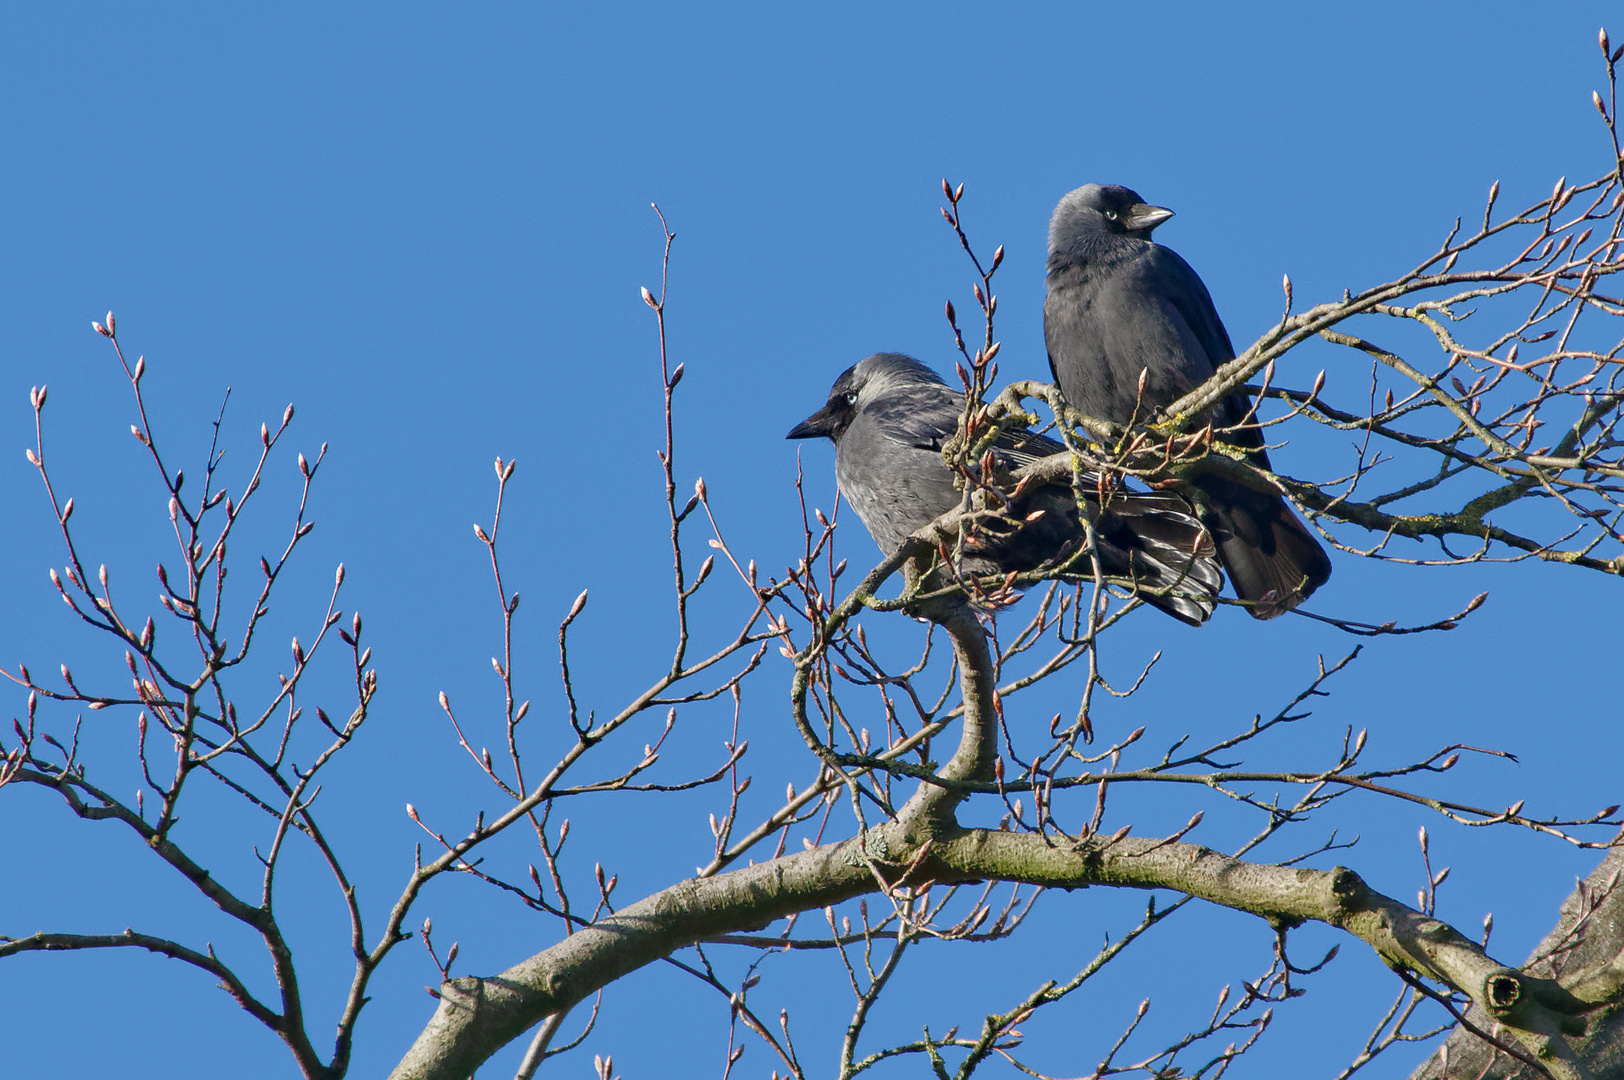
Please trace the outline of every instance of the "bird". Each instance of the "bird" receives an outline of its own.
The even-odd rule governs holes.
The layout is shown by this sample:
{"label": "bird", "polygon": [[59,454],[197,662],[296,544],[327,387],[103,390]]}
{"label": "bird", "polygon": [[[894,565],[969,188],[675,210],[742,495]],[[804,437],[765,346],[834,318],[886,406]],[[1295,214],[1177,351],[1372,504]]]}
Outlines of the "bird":
{"label": "bird", "polygon": [[[835,443],[837,486],[883,552],[893,554],[910,535],[961,504],[964,498],[942,453],[943,443],[956,433],[965,398],[925,364],[901,353],[879,353],[860,361],[836,378],[825,406],[789,431],[788,439],[827,437]],[[1142,600],[1190,625],[1199,625],[1212,615],[1222,580],[1211,538],[1186,501],[1175,493],[1116,491],[1101,506],[1096,498],[1086,500],[1103,574],[1136,581]],[[1013,498],[1008,519],[989,523],[969,538],[956,568],[960,576],[1006,575],[1064,563],[1086,539],[1070,482],[1046,482]],[[994,448],[999,464],[1012,468],[1066,450],[1060,442],[1024,430],[1003,432]],[[1085,561],[1077,574],[1090,575],[1092,566]]]}
{"label": "bird", "polygon": [[[1052,374],[1064,400],[1084,414],[1123,425],[1142,420],[1200,385],[1236,353],[1204,282],[1181,256],[1150,239],[1152,232],[1174,212],[1148,203],[1136,192],[1124,186],[1090,184],[1065,194],[1050,221],[1044,316],[1046,343]],[[1193,494],[1237,595],[1256,619],[1270,619],[1298,605],[1330,578],[1329,556],[1282,497],[1210,475],[1195,479]],[[1245,449],[1248,462],[1270,468],[1260,429],[1245,422],[1252,407],[1249,397],[1237,391],[1203,414],[1225,441]]]}

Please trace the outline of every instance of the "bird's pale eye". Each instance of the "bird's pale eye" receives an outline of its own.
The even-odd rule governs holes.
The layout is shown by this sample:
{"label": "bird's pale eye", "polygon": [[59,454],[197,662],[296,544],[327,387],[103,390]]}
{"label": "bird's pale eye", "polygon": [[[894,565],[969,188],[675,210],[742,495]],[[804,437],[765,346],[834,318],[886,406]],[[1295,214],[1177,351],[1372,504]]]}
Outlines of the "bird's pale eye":
{"label": "bird's pale eye", "polygon": [[845,396],[845,400],[848,405],[855,405],[858,399],[858,394],[855,392],[848,392]]}
{"label": "bird's pale eye", "polygon": [[1117,211],[1113,210],[1104,210],[1104,216],[1109,220],[1116,221],[1118,217]]}

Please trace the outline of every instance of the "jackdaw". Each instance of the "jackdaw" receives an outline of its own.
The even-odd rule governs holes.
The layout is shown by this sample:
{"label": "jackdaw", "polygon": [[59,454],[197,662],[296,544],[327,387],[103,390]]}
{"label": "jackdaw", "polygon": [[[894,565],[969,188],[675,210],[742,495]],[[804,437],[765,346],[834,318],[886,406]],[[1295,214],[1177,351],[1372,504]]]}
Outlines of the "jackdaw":
{"label": "jackdaw", "polygon": [[[1150,240],[1151,232],[1174,212],[1148,204],[1131,188],[1089,184],[1062,197],[1051,219],[1045,310],[1045,335],[1052,373],[1067,403],[1086,414],[1124,425],[1168,405],[1202,383],[1236,354],[1202,279],[1177,253]],[[1332,566],[1324,550],[1279,495],[1259,492],[1215,476],[1195,481],[1203,518],[1212,531],[1236,592],[1256,619],[1271,619],[1298,604],[1329,578]],[[1247,395],[1236,392],[1204,414],[1217,429],[1242,424],[1252,406]],[[1259,428],[1249,426],[1221,434],[1223,440],[1249,449],[1248,460],[1264,468],[1270,467]],[[1142,372],[1146,374],[1142,399],[1136,392]]]}
{"label": "jackdaw", "polygon": [[[963,495],[941,453],[944,442],[956,432],[964,395],[948,387],[934,371],[907,355],[884,353],[870,356],[838,376],[825,406],[789,432],[790,440],[826,436],[835,442],[837,487],[883,551],[892,554],[909,535],[962,503]],[[1146,602],[1193,626],[1211,616],[1222,581],[1210,536],[1183,499],[1173,493],[1117,491],[1103,509],[1094,498],[1087,501],[1103,573],[1136,581]],[[1086,539],[1071,486],[1053,481],[1020,494],[1008,510],[1008,519],[990,522],[975,532],[956,568],[961,575],[977,576],[1027,571],[1064,562]],[[1064,450],[1063,444],[1027,431],[1008,431],[996,442],[997,459],[1010,469]],[[1089,575],[1093,565],[1083,555],[1072,572]]]}

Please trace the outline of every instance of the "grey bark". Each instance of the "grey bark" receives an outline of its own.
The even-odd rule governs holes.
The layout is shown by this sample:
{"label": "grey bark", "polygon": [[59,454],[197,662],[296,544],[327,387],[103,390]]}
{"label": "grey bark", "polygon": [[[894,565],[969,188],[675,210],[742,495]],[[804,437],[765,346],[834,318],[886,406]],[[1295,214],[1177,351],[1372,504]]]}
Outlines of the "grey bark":
{"label": "grey bark", "polygon": [[[1558,981],[1586,1000],[1616,1002],[1593,1017],[1586,1034],[1567,1040],[1596,1080],[1624,1080],[1624,1012],[1616,1008],[1624,973],[1624,848],[1615,847],[1562,904],[1557,925],[1533,951],[1521,969],[1529,974]],[[1535,1080],[1541,1075],[1528,1065],[1505,1054],[1458,1024],[1443,1046],[1411,1074],[1410,1080]],[[1467,1013],[1468,1020],[1501,1038],[1506,1034],[1475,1005]]]}

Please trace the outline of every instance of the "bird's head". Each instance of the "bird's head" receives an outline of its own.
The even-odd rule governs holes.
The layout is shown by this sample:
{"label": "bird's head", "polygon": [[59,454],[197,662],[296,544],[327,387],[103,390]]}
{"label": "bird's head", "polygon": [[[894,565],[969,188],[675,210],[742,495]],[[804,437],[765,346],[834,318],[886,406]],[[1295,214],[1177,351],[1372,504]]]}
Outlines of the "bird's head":
{"label": "bird's head", "polygon": [[1119,185],[1089,184],[1067,193],[1057,205],[1051,221],[1050,246],[1052,252],[1064,246],[1068,240],[1080,235],[1108,233],[1147,241],[1156,227],[1174,215],[1173,210],[1147,204],[1136,191]]}
{"label": "bird's head", "polygon": [[918,361],[900,353],[880,353],[866,358],[844,372],[836,379],[825,405],[789,432],[787,439],[826,437],[837,442],[865,406],[895,387],[914,384],[942,384],[940,376]]}

